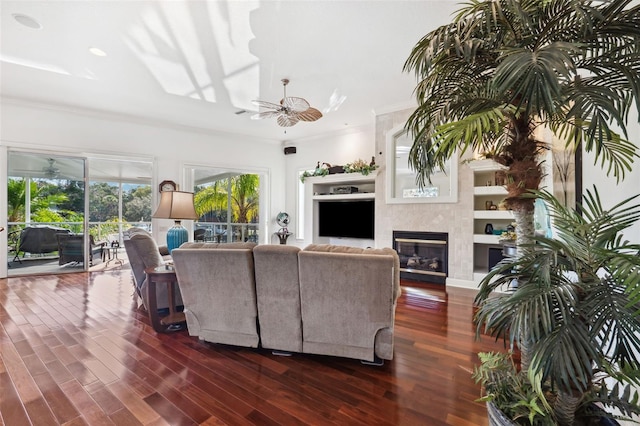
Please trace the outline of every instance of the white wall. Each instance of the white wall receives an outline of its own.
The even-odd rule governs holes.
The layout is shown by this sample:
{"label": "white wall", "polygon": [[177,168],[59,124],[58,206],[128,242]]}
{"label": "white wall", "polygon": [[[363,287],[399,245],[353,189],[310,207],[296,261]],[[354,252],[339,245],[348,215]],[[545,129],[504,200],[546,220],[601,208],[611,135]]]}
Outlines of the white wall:
{"label": "white wall", "polygon": [[[19,102],[11,102],[3,99],[0,117],[0,145],[4,149],[10,148],[33,149],[51,153],[105,154],[125,156],[147,155],[154,157],[154,188],[163,179],[175,180],[182,188],[182,166],[187,163],[207,166],[262,171],[268,176],[268,187],[265,195],[267,216],[260,219],[265,225],[265,241],[271,242],[275,216],[285,203],[284,182],[285,178],[284,155],[279,143],[234,135],[208,132],[196,129],[172,127],[158,122],[128,120],[118,116],[50,108]],[[6,206],[6,175],[0,171],[0,187],[5,188],[5,192],[0,192]],[[0,259],[0,278],[6,274],[6,259]],[[6,232],[0,233],[0,245],[4,241],[6,247]],[[6,214],[0,218],[0,226],[6,226]],[[163,242],[163,235],[156,233],[155,238]],[[168,223],[162,224],[158,228],[167,229]],[[5,271],[2,275],[2,264]]]}
{"label": "white wall", "polygon": [[[606,170],[601,169],[600,162],[594,163],[594,154],[583,153],[583,191],[587,189],[591,189],[595,183],[601,199],[605,207],[610,207],[621,201],[632,196],[640,194],[640,158],[636,158],[632,166],[632,171],[627,173],[623,181],[618,183],[613,176],[606,176]],[[635,144],[638,148],[638,154],[640,154],[640,125],[638,122],[638,115],[633,111],[629,118],[629,124],[628,128],[629,140]],[[634,243],[640,243],[640,223],[636,223],[635,226],[624,232],[625,238]],[[635,200],[635,204],[640,203],[640,198]]]}

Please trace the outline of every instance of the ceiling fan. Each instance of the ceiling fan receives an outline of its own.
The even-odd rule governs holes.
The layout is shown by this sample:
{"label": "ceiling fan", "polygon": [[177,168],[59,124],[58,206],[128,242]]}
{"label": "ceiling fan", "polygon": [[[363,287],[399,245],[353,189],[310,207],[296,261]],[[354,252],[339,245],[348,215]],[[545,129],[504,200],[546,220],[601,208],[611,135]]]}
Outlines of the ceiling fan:
{"label": "ceiling fan", "polygon": [[[61,178],[66,179],[66,177],[62,177],[60,168],[56,164],[56,159],[52,158],[48,158],[46,160],[48,164],[38,170],[36,163],[27,163],[25,168],[11,168],[9,171],[10,176],[23,177],[53,179]],[[40,160],[36,161],[41,164]]]}
{"label": "ceiling fan", "polygon": [[278,125],[282,127],[292,127],[300,121],[312,122],[317,120],[322,117],[322,113],[315,108],[311,107],[308,101],[299,97],[287,97],[286,92],[286,87],[290,80],[285,78],[281,80],[283,84],[284,95],[279,104],[257,100],[252,101],[252,103],[267,110],[253,115],[251,119],[260,119],[276,117]]}
{"label": "ceiling fan", "polygon": [[53,179],[59,177],[60,173],[60,169],[56,167],[55,166],[56,160],[52,158],[47,159],[49,165],[42,168],[42,172],[44,173],[45,177]]}

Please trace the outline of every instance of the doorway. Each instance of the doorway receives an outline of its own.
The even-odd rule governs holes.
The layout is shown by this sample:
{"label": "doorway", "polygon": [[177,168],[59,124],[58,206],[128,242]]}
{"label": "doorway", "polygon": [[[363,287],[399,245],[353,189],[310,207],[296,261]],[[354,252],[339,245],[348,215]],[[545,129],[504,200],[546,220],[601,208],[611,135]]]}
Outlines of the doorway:
{"label": "doorway", "polygon": [[7,230],[10,235],[3,233],[7,241],[7,276],[38,274],[53,274],[91,270],[101,270],[114,265],[122,268],[123,262],[108,262],[117,254],[124,257],[123,234],[132,226],[140,227],[151,230],[152,188],[153,159],[149,157],[121,157],[101,155],[69,156],[9,150],[7,154]]}
{"label": "doorway", "polygon": [[9,151],[7,173],[7,224],[8,276],[32,274],[77,272],[86,269],[92,255],[83,238],[86,233],[85,205],[86,158],[16,151]]}

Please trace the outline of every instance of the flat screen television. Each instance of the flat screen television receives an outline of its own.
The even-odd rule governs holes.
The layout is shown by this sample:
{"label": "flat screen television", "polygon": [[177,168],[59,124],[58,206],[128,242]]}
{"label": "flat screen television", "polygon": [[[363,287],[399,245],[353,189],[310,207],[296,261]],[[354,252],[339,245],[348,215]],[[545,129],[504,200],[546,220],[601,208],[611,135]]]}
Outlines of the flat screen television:
{"label": "flat screen television", "polygon": [[318,218],[319,232],[319,236],[324,237],[335,237],[369,239],[374,239],[374,218],[375,204],[374,200],[338,200],[334,201],[319,201]]}

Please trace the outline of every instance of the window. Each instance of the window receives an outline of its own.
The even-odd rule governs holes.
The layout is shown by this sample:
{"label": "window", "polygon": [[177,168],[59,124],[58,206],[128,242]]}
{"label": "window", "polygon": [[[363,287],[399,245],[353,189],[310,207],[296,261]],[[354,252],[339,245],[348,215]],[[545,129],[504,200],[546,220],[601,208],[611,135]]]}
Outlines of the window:
{"label": "window", "polygon": [[196,212],[200,216],[195,225],[195,229],[205,229],[204,239],[209,241],[224,242],[246,241],[259,242],[260,175],[254,174],[233,174],[226,173],[219,175],[212,175],[196,184],[194,190],[194,201]]}

